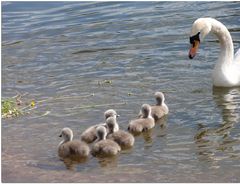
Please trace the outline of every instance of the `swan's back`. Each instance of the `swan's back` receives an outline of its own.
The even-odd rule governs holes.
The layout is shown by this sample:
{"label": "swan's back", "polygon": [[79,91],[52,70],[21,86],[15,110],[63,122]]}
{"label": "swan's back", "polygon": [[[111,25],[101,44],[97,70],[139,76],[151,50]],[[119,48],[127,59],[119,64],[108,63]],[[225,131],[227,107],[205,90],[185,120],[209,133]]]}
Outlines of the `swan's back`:
{"label": "swan's back", "polygon": [[168,109],[164,106],[153,105],[152,107],[151,105],[151,112],[152,116],[154,119],[156,121],[160,119],[167,114],[168,114]]}
{"label": "swan's back", "polygon": [[[84,131],[81,135],[81,140],[89,144],[94,142],[97,138],[97,133],[96,131],[97,127],[102,126],[106,126],[106,124],[105,123],[102,123],[98,124],[91,126]],[[109,117],[116,117],[120,116],[116,113],[116,111],[112,109],[108,109],[108,110],[104,112],[104,116],[106,120]],[[117,125],[116,130],[120,129],[119,128]]]}
{"label": "swan's back", "polygon": [[140,119],[138,119],[130,121],[129,125],[128,126],[128,131],[136,133],[139,133],[143,131],[143,129],[142,118]]}
{"label": "swan's back", "polygon": [[140,122],[143,126],[143,131],[148,130],[154,127],[155,125],[154,119],[151,117],[147,118],[139,119]]}
{"label": "swan's back", "polygon": [[147,104],[143,104],[141,108],[141,118],[130,121],[128,128],[129,131],[133,133],[139,133],[150,129],[154,127],[155,125],[154,119],[152,118],[151,113],[151,106]]}
{"label": "swan's back", "polygon": [[119,151],[121,151],[121,149],[119,145],[115,142],[109,139],[106,139],[107,135],[107,128],[104,126],[98,126],[96,129],[97,136],[98,138],[98,142],[95,143],[92,147],[92,148],[91,152],[93,156],[113,156],[117,154],[118,154]]}
{"label": "swan's back", "polygon": [[168,114],[169,110],[167,105],[165,103],[165,97],[163,93],[161,92],[156,92],[154,96],[155,96],[156,101],[156,105],[151,106],[151,112],[152,116],[155,120],[156,121],[161,118],[165,115]]}
{"label": "swan's back", "polygon": [[154,127],[155,125],[154,119],[152,118],[139,118],[141,119],[137,119],[130,121],[128,128],[128,129],[130,132],[139,133],[150,129]]}
{"label": "swan's back", "polygon": [[107,136],[108,139],[110,139],[114,141],[119,144],[122,149],[123,149],[132,147],[134,144],[134,139],[133,135],[125,131],[121,130],[118,131],[113,133],[112,133]]}
{"label": "swan's back", "polygon": [[94,125],[90,127],[85,130],[81,135],[81,140],[87,143],[91,143],[95,141],[97,139],[96,130],[96,129],[98,125]]}
{"label": "swan's back", "polygon": [[121,149],[119,145],[115,142],[114,141],[109,139],[104,139],[106,140],[102,140],[94,144],[92,148],[91,152],[93,156],[112,156],[117,155],[120,150],[121,152]]}
{"label": "swan's back", "polygon": [[84,142],[78,140],[74,140],[67,142],[60,145],[59,145],[58,149],[58,153],[59,157],[65,158],[66,157],[74,157],[72,156],[81,157],[87,157],[89,154],[90,150],[87,144]]}

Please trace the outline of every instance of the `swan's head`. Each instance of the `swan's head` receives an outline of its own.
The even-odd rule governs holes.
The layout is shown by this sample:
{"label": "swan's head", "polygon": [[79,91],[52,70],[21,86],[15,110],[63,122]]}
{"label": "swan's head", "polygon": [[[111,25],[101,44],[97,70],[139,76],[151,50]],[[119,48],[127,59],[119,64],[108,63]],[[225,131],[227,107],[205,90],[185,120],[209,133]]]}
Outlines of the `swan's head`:
{"label": "swan's head", "polygon": [[72,141],[73,137],[73,133],[71,129],[66,127],[67,128],[63,128],[60,135],[59,136],[59,137],[63,137],[64,141],[64,142],[71,141]]}
{"label": "swan's head", "polygon": [[110,109],[106,111],[105,111],[104,115],[105,119],[109,118],[110,117],[117,117],[121,116],[117,114],[115,110],[111,109]]}
{"label": "swan's head", "polygon": [[151,116],[151,106],[147,104],[143,104],[141,108],[141,111],[143,118],[149,118],[147,117]]}
{"label": "swan's head", "polygon": [[107,135],[107,130],[105,126],[101,125],[96,128],[96,132],[98,139],[98,141],[103,140],[105,140]]}
{"label": "swan's head", "polygon": [[207,34],[211,31],[211,27],[210,19],[208,18],[199,18],[193,23],[190,37],[190,41],[191,47],[189,51],[189,58],[192,59],[194,58],[198,49],[201,40],[202,42],[203,40]]}
{"label": "swan's head", "polygon": [[162,105],[164,103],[165,99],[164,94],[161,92],[157,92],[156,91],[155,96],[157,103],[157,105]]}
{"label": "swan's head", "polygon": [[117,131],[116,130],[117,122],[115,117],[109,117],[108,119],[107,117],[106,123],[108,127],[109,131],[109,133],[113,133]]}

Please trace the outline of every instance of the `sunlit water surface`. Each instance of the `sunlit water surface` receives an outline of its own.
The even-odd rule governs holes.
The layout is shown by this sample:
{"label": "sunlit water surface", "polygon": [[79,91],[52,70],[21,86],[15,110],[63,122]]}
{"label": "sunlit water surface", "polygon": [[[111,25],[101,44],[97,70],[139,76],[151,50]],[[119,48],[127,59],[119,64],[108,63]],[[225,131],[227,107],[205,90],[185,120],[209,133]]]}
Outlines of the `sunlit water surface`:
{"label": "sunlit water surface", "polygon": [[[240,88],[212,88],[211,72],[220,51],[219,44],[214,36],[210,36],[202,43],[198,54],[194,60],[188,60],[189,34],[193,21],[199,17],[207,16],[214,17],[227,26],[233,38],[235,49],[240,47],[240,2],[120,2],[50,2],[38,3],[2,2],[2,97],[12,97],[18,93],[27,94],[23,99],[28,102],[32,100],[39,101],[48,99],[40,103],[29,114],[12,119],[2,119],[2,182],[9,182],[240,182]],[[115,158],[102,160],[90,157],[86,163],[62,162],[57,156],[57,146],[60,141],[59,134],[61,129],[66,126],[72,128],[76,139],[80,137],[80,133],[89,126],[103,121],[103,111],[113,107],[120,115],[118,121],[121,128],[126,129],[129,120],[135,118],[143,103],[155,104],[153,93],[160,90],[165,93],[170,114],[160,122],[167,124],[163,128],[158,123],[152,131],[137,137],[133,149],[125,151]]]}

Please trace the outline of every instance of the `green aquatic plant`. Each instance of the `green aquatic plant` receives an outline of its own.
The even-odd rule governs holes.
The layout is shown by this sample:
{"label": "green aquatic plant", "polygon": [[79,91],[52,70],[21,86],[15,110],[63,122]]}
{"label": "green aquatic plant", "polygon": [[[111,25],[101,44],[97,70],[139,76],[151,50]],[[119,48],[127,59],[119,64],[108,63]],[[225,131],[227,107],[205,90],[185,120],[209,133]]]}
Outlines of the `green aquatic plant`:
{"label": "green aquatic plant", "polygon": [[[74,99],[86,98],[94,96],[94,94],[90,94],[83,96],[63,96],[49,97],[45,99],[41,100],[32,100],[27,97],[28,93],[22,94],[18,93],[16,96],[2,99],[1,114],[2,118],[9,118],[18,117],[19,115],[23,115],[28,114],[33,110],[38,108],[40,106],[48,104],[48,102],[66,100],[76,98]],[[51,111],[47,111],[41,116],[45,116],[49,114],[50,112]],[[24,99],[22,98],[25,97]]]}
{"label": "green aquatic plant", "polygon": [[132,96],[134,94],[132,92],[128,92],[128,96]]}
{"label": "green aquatic plant", "polygon": [[[36,110],[40,106],[48,105],[49,102],[54,102],[71,99],[77,99],[93,97],[95,95],[93,94],[89,94],[82,96],[63,96],[49,97],[45,99],[41,100],[31,100],[25,96],[24,100],[22,97],[27,95],[28,93],[22,94],[24,95],[19,94],[13,97],[9,98],[2,99],[2,118],[10,118],[17,117],[20,115],[30,114],[31,110]],[[125,102],[121,102],[117,103],[97,104],[93,104],[85,106],[76,107],[65,109],[71,111],[77,109],[95,108],[99,107],[108,106],[123,105],[128,104]],[[38,117],[40,117],[45,116],[52,112],[50,111],[46,111],[45,113]]]}
{"label": "green aquatic plant", "polygon": [[107,85],[112,85],[113,83],[113,81],[111,80],[104,80],[102,81],[98,81],[98,85],[100,86]]}
{"label": "green aquatic plant", "polygon": [[18,93],[16,96],[12,97],[10,97],[2,99],[1,104],[1,114],[2,118],[10,118],[17,117],[24,114],[29,113],[28,111],[34,108],[35,106],[35,101],[33,100],[29,102],[25,102],[29,100],[27,99],[23,100],[22,98],[28,94],[29,93],[22,94]]}
{"label": "green aquatic plant", "polygon": [[1,108],[2,118],[6,118],[15,117],[20,115],[23,114],[21,110],[19,109],[17,105],[17,101],[15,99],[11,98],[6,98],[8,99],[3,99],[1,102]]}

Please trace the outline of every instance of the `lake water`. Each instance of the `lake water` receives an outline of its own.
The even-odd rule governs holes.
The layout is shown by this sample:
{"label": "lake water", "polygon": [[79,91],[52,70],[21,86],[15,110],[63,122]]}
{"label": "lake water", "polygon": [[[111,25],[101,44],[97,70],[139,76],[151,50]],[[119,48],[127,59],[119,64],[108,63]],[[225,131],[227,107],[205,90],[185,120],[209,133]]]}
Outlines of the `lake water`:
{"label": "lake water", "polygon": [[[23,97],[25,102],[46,100],[36,106],[29,114],[11,119],[2,119],[2,182],[240,182],[240,88],[212,88],[211,73],[220,50],[216,37],[209,35],[201,45],[199,52],[194,60],[188,60],[189,35],[192,24],[195,19],[208,16],[216,18],[227,26],[233,38],[235,48],[240,48],[240,2],[33,2],[2,2],[2,97],[12,97],[19,93],[28,95]],[[72,128],[76,139],[80,138],[80,133],[89,126],[104,121],[103,112],[113,107],[120,115],[118,121],[121,128],[126,130],[129,120],[136,118],[142,103],[155,104],[154,95],[155,91],[164,91],[170,111],[169,115],[161,121],[167,125],[163,128],[158,123],[152,131],[137,137],[133,149],[123,152],[115,158],[102,160],[90,157],[86,163],[63,163],[57,156],[57,146],[60,141],[59,134],[61,129],[66,126]]]}

